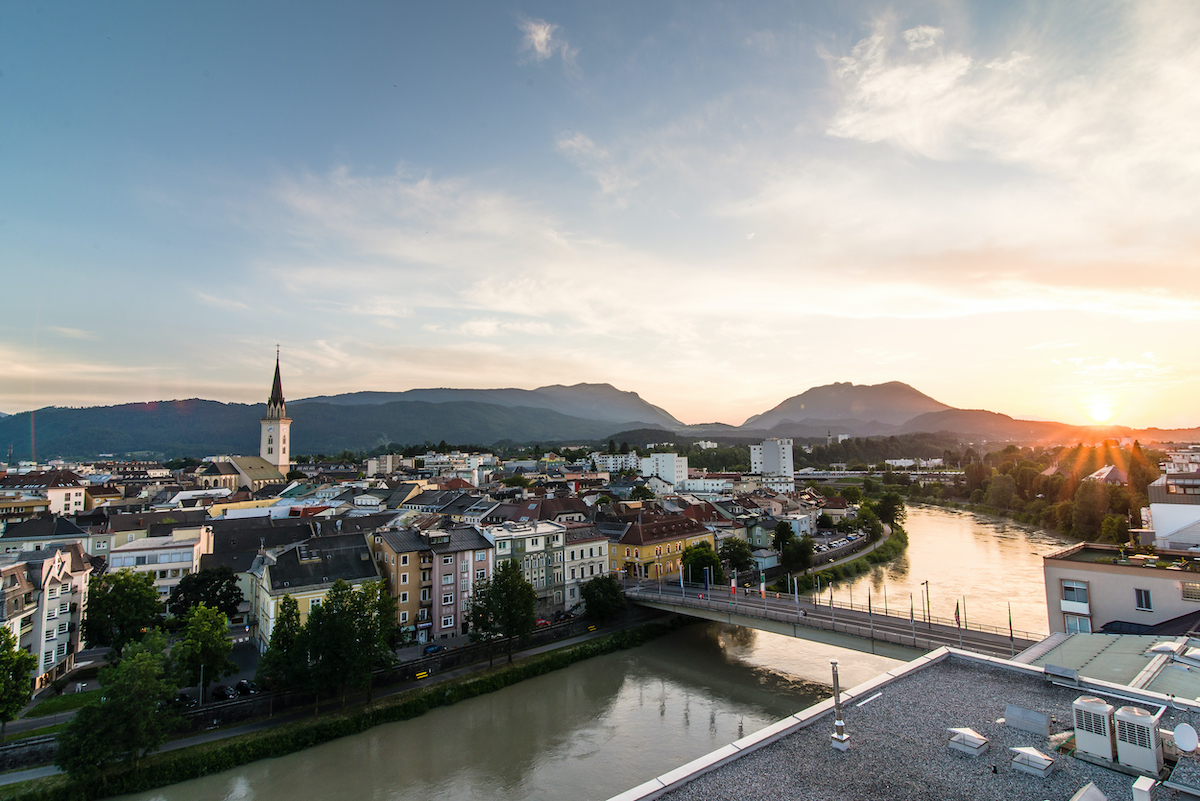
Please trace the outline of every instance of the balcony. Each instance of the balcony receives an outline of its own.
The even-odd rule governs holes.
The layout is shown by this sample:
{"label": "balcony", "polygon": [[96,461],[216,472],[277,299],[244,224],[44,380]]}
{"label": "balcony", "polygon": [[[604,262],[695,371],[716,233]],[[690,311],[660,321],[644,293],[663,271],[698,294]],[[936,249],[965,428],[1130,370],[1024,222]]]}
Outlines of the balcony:
{"label": "balcony", "polygon": [[1084,602],[1061,600],[1061,610],[1063,613],[1080,615],[1090,615],[1090,603]]}

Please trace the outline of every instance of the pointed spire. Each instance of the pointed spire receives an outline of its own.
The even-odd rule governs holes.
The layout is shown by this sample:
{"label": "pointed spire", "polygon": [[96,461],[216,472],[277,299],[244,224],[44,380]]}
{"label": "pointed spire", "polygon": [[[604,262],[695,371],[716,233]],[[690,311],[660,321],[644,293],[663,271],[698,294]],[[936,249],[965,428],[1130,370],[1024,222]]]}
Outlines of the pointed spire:
{"label": "pointed spire", "polygon": [[267,405],[268,409],[268,417],[281,418],[285,417],[285,403],[282,388],[279,357],[279,349],[277,344],[277,358],[272,389]]}

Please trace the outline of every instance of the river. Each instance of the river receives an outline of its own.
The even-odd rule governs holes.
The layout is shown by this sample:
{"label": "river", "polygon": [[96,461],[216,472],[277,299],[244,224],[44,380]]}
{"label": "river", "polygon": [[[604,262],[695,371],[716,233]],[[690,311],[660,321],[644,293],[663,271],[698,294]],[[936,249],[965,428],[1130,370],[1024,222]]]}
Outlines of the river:
{"label": "river", "polygon": [[[598,657],[490,694],[433,711],[417,719],[385,725],[301,752],[127,798],[142,801],[296,801],[341,798],[471,801],[487,799],[607,799],[829,696],[830,657],[839,657],[843,686],[851,687],[899,664],[892,659],[747,629],[706,623],[690,626],[638,648]],[[885,585],[892,610],[908,608],[908,595],[929,579],[934,614],[952,618],[954,599],[966,597],[969,620],[1005,626],[1010,599],[1017,628],[1046,631],[1041,556],[1067,541],[1027,527],[986,517],[935,508],[908,509],[909,552],[902,559],[834,589],[837,599],[864,603],[869,585],[875,604],[882,604]]]}
{"label": "river", "polygon": [[911,597],[917,618],[921,617],[923,582],[929,581],[928,595],[933,616],[953,620],[956,603],[967,623],[984,624],[1007,630],[1010,603],[1014,629],[1044,636],[1049,632],[1041,557],[1073,542],[1063,536],[1001,518],[933,507],[908,507],[905,529],[910,537],[906,554],[886,565],[877,566],[851,582],[842,582],[833,588],[836,601],[866,605],[869,587],[872,605],[882,610],[886,599],[889,612],[908,615]]}

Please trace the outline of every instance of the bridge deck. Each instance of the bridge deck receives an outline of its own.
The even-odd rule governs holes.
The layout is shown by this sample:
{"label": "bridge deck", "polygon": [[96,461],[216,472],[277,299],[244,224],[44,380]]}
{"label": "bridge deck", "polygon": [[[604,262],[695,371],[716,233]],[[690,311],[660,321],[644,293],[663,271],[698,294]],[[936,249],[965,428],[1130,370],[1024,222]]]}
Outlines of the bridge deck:
{"label": "bridge deck", "polygon": [[828,632],[928,652],[942,646],[950,646],[993,656],[1008,658],[1035,644],[1025,631],[1018,636],[978,627],[966,628],[932,621],[928,622],[863,610],[814,604],[804,597],[780,596],[770,593],[764,599],[756,592],[749,596],[732,594],[723,588],[705,594],[703,586],[643,585],[626,585],[626,594],[630,601],[713,620],[727,620],[752,627],[809,639],[825,639],[816,632]]}

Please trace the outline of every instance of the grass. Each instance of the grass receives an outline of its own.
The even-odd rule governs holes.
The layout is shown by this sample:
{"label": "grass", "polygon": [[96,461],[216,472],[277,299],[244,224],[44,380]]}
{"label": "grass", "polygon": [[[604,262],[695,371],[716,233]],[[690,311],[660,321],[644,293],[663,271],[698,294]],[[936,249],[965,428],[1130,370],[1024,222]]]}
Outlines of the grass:
{"label": "grass", "polygon": [[33,730],[17,733],[7,734],[4,739],[4,743],[9,743],[23,739],[43,736],[56,733],[66,726],[66,722],[48,726]]}
{"label": "grass", "polygon": [[67,694],[49,698],[40,702],[28,713],[23,717],[28,718],[42,717],[77,709],[90,703],[99,701],[101,690],[97,689],[76,693]]}

